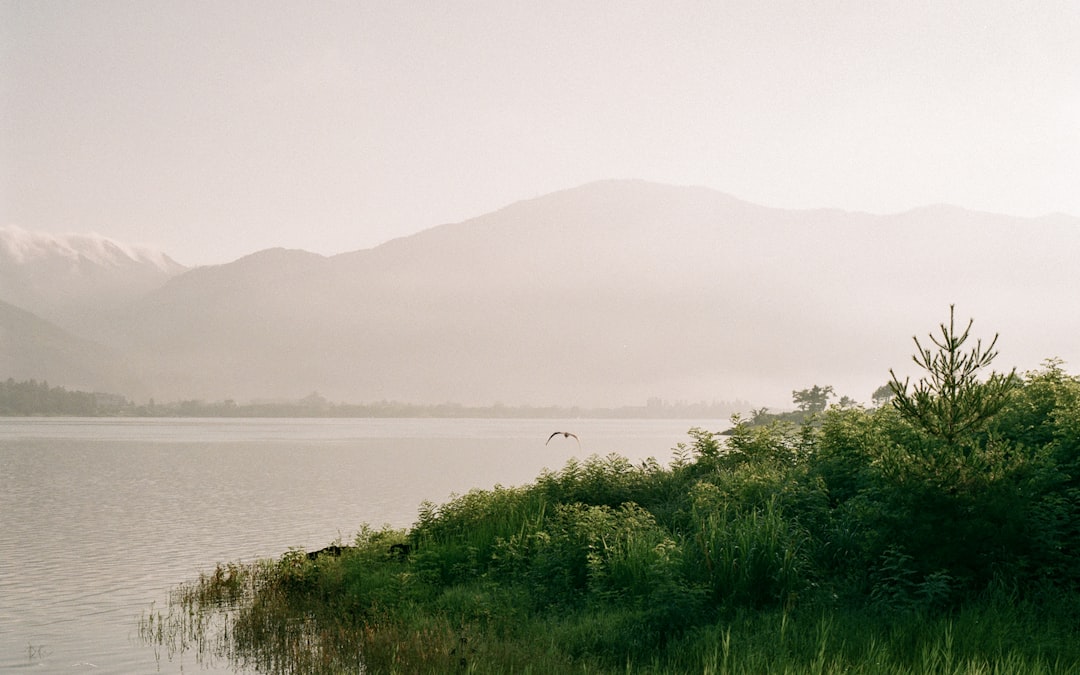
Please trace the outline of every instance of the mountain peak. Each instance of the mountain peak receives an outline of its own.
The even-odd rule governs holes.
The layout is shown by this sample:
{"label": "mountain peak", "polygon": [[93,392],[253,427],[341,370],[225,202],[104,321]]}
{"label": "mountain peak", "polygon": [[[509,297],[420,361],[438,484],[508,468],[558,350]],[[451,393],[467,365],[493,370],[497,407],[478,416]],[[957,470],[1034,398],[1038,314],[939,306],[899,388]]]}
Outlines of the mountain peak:
{"label": "mountain peak", "polygon": [[187,270],[162,252],[149,247],[126,245],[96,234],[53,234],[29,231],[18,227],[0,227],[0,300],[25,309],[78,334],[87,321],[123,306]]}
{"label": "mountain peak", "polygon": [[170,276],[186,269],[161,251],[150,247],[124,244],[97,234],[54,234],[30,231],[11,225],[0,227],[0,260],[17,265],[30,265],[50,259],[68,261],[74,265],[84,262],[103,267],[115,268],[133,264],[151,266]]}

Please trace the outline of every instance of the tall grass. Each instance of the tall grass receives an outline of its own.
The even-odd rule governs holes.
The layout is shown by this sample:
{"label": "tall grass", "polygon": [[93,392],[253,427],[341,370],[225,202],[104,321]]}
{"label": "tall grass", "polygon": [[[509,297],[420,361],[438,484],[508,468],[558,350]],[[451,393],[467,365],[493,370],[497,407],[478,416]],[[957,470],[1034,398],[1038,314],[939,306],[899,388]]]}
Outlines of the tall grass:
{"label": "tall grass", "polygon": [[[192,650],[203,663],[217,659],[265,673],[658,673],[793,674],[860,673],[975,675],[1022,673],[1065,675],[1080,673],[1080,635],[1071,604],[1063,602],[1055,609],[991,598],[951,615],[908,614],[900,618],[883,616],[870,610],[837,609],[829,611],[738,610],[658,645],[643,630],[648,608],[628,605],[582,607],[575,611],[522,612],[519,598],[480,582],[448,588],[433,604],[406,603],[357,623],[321,615],[310,607],[300,612],[292,599],[280,592],[282,567],[256,564],[238,568],[243,597],[237,606],[220,601],[237,599],[234,580],[210,574],[185,587],[167,616],[143,618],[144,638],[160,645],[179,638],[171,647]],[[185,625],[189,635],[163,635],[163,627]],[[211,599],[212,611],[197,603]]]}
{"label": "tall grass", "polygon": [[692,567],[704,581],[714,601],[721,604],[761,606],[765,604],[792,601],[808,582],[805,576],[807,564],[803,550],[806,536],[795,523],[785,517],[775,498],[768,500],[764,506],[741,511],[726,504],[716,505],[700,494],[710,492],[700,485],[693,512],[695,534],[689,547]]}

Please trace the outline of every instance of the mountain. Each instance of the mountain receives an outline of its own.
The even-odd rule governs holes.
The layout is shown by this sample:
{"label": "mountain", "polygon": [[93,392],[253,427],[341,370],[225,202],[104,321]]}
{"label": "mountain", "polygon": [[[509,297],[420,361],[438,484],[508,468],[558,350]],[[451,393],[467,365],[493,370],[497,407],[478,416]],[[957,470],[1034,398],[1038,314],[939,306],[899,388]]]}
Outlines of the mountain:
{"label": "mountain", "polygon": [[40,316],[77,332],[81,331],[87,321],[99,320],[100,316],[129,305],[132,301],[161,286],[170,278],[186,270],[162,252],[145,247],[130,246],[96,235],[53,235],[7,226],[0,228],[0,300],[31,311]]}
{"label": "mountain", "polygon": [[790,390],[825,383],[863,402],[895,367],[900,375],[911,370],[912,335],[932,331],[956,302],[959,317],[976,317],[975,334],[988,338],[1000,331],[1000,366],[1034,367],[1044,358],[1080,359],[1078,303],[1080,220],[1064,216],[1024,219],[937,206],[884,216],[829,210],[781,210],[754,205],[711,190],[626,181],[603,181],[517,203],[468,221],[441,226],[373,248],[330,257],[281,249],[263,251],[225,265],[198,268],[179,274],[94,328],[90,336],[123,350],[159,400],[181,397],[223,398],[294,397],[316,391],[333,400],[492,403],[583,405],[639,404],[650,396],[697,400],[747,398],[778,407],[790,403]]}
{"label": "mountain", "polygon": [[0,301],[0,376],[20,381],[33,379],[84,391],[124,392],[141,393],[141,388],[120,357],[105,347],[77,337],[29,312]]}

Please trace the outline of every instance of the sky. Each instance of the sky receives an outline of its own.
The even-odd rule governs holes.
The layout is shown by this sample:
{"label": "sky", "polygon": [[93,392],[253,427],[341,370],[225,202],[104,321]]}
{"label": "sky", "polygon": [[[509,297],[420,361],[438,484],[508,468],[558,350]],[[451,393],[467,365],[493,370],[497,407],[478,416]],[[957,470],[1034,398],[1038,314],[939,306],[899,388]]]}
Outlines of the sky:
{"label": "sky", "polygon": [[156,246],[186,265],[222,263],[276,245],[330,254],[366,248],[443,223],[469,219],[516,201],[600,179],[634,178],[679,185],[704,185],[765,206],[893,213],[938,202],[1019,216],[1080,212],[1080,3],[1075,0],[854,0],[460,1],[102,1],[0,0],[0,224],[53,233],[96,233],[126,243]]}

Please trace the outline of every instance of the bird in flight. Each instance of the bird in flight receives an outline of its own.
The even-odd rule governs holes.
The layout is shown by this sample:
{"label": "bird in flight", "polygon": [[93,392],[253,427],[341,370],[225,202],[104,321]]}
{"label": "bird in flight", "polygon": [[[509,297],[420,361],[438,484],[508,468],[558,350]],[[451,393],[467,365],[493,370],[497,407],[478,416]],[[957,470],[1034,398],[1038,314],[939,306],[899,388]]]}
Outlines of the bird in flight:
{"label": "bird in flight", "polygon": [[580,441],[576,434],[570,432],[556,431],[549,436],[545,445],[549,444],[551,439],[561,434],[563,436],[567,438],[574,438],[578,444],[580,449]]}

